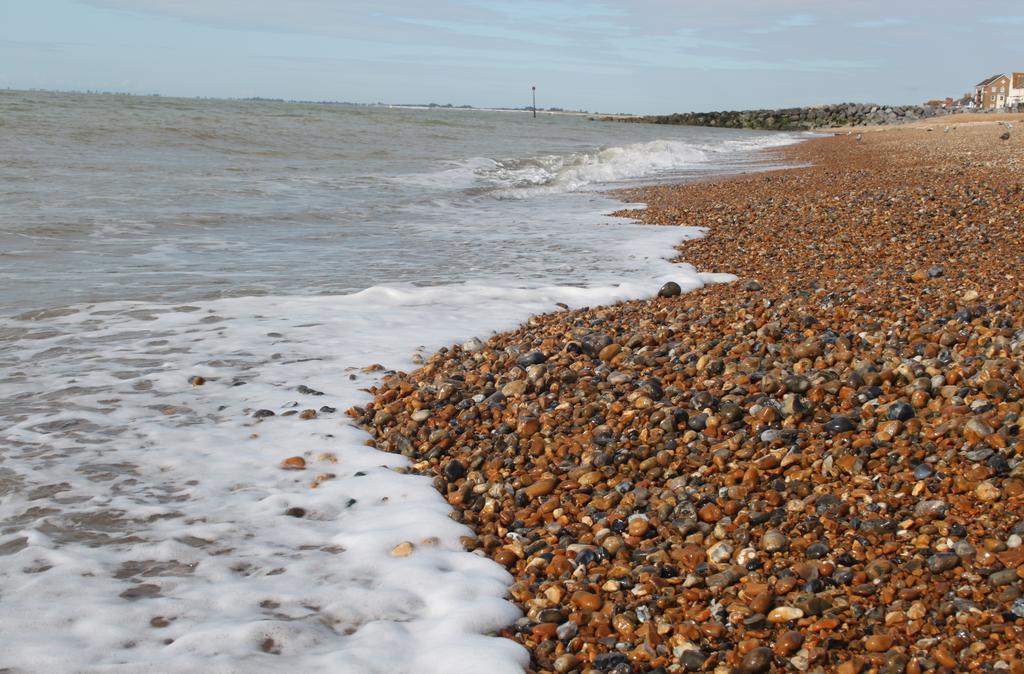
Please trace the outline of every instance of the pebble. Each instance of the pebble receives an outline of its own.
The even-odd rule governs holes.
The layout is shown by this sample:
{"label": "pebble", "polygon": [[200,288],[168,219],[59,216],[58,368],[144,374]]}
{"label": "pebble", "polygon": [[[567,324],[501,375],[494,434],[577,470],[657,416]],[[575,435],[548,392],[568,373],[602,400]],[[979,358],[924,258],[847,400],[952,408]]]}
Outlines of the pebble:
{"label": "pebble", "polygon": [[804,616],[804,611],[798,608],[790,607],[779,607],[772,610],[767,616],[767,620],[772,623],[777,623],[788,622],[798,620]]}
{"label": "pebble", "polygon": [[658,290],[658,297],[666,298],[679,296],[681,293],[681,288],[678,283],[672,281],[668,281]]}
{"label": "pebble", "polygon": [[864,642],[864,648],[869,652],[879,653],[884,652],[891,648],[894,642],[893,636],[878,634],[865,637]]}
{"label": "pebble", "polygon": [[768,647],[757,647],[747,653],[741,661],[740,670],[741,674],[757,674],[768,671],[773,658],[773,653]]}
{"label": "pebble", "polygon": [[789,539],[782,533],[774,529],[770,529],[764,533],[761,539],[761,548],[765,551],[770,553],[786,549],[789,544]]}
{"label": "pebble", "polygon": [[390,555],[394,557],[406,557],[412,554],[414,547],[413,543],[407,541],[403,541],[397,545],[390,551]]}
{"label": "pebble", "polygon": [[466,546],[501,563],[512,577],[509,596],[532,620],[497,631],[529,649],[534,671],[555,671],[558,658],[571,653],[575,672],[684,671],[707,663],[707,671],[756,671],[789,670],[858,672],[985,671],[1024,666],[1024,608],[1021,598],[1024,475],[1019,464],[1024,375],[1024,240],[1011,208],[1024,195],[1024,170],[1016,140],[993,150],[963,125],[937,150],[905,130],[866,135],[860,144],[815,140],[784,150],[805,167],[702,184],[645,188],[636,198],[649,208],[627,214],[652,223],[705,222],[708,236],[687,243],[682,258],[699,269],[724,270],[760,285],[716,284],[665,299],[542,314],[512,333],[494,335],[481,350],[450,348],[424,359],[416,373],[387,373],[365,408],[350,412],[381,448],[406,455],[412,470],[435,479],[459,524],[475,532]]}
{"label": "pebble", "polygon": [[482,351],[485,347],[483,341],[476,337],[472,337],[462,343],[461,347],[465,352],[474,353]]}

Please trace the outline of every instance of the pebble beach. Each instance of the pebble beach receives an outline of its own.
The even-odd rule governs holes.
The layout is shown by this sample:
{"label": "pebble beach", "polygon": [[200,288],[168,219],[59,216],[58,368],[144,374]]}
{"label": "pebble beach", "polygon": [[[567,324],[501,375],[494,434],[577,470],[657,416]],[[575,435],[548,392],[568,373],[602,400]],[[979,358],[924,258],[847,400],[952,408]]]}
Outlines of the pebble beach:
{"label": "pebble beach", "polygon": [[416,371],[386,375],[370,403],[348,412],[371,433],[377,448],[406,455],[448,500],[453,518],[474,530],[464,546],[503,565],[514,578],[508,594],[523,616],[499,633],[529,650],[531,672],[899,672],[1024,671],[1024,460],[1019,439],[1024,428],[1024,129],[993,123],[924,126],[819,138],[773,152],[796,168],[633,190],[619,196],[648,207],[617,214],[652,225],[706,227],[706,238],[686,242],[678,259],[702,272],[731,273],[739,280],[683,293],[669,283],[657,298],[535,316],[515,331],[440,349]]}

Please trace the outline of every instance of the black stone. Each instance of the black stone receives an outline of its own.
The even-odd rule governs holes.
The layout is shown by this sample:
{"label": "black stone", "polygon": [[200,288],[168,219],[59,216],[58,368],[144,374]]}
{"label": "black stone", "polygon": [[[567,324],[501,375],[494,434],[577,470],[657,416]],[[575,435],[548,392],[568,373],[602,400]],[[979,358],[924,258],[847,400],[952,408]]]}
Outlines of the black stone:
{"label": "black stone", "polygon": [[681,295],[681,288],[678,283],[670,281],[662,286],[658,292],[658,297],[673,297]]}
{"label": "black stone", "polygon": [[444,469],[444,476],[450,481],[455,481],[465,476],[467,472],[466,467],[458,460],[453,459],[447,463]]}
{"label": "black stone", "polygon": [[834,416],[830,421],[825,424],[825,430],[831,434],[836,434],[855,430],[856,426],[850,418],[843,416]]}
{"label": "black stone", "polygon": [[826,544],[820,543],[814,543],[806,549],[805,554],[808,559],[820,559],[829,553],[829,548]]}
{"label": "black stone", "polygon": [[889,407],[887,416],[889,420],[905,421],[914,417],[915,415],[915,410],[910,404],[902,402],[896,402]]}
{"label": "black stone", "polygon": [[692,672],[700,672],[707,657],[705,653],[693,649],[684,651],[679,660],[679,663],[685,671]]}

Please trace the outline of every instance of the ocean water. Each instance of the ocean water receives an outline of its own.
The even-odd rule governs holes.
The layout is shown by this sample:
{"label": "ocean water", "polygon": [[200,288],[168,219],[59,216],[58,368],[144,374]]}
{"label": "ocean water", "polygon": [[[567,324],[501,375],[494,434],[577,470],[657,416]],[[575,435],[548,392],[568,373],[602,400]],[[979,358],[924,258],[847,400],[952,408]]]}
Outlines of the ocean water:
{"label": "ocean water", "polygon": [[[698,227],[646,227],[606,216],[623,205],[602,193],[609,188],[762,168],[765,150],[800,140],[795,135],[592,122],[583,117],[499,112],[84,95],[0,91],[0,644],[0,667],[22,671],[239,672],[278,671],[398,672],[520,671],[529,658],[511,641],[487,635],[517,619],[517,609],[503,597],[510,576],[491,560],[463,551],[459,539],[470,531],[448,518],[448,506],[426,478],[405,473],[406,459],[366,447],[367,435],[348,424],[344,409],[362,403],[382,370],[415,368],[417,360],[443,345],[513,327],[535,313],[650,296],[668,279],[690,289],[729,277],[666,262],[678,242],[701,235]],[[282,470],[282,460],[303,456],[306,470]],[[389,554],[403,540],[415,545],[408,557]]]}

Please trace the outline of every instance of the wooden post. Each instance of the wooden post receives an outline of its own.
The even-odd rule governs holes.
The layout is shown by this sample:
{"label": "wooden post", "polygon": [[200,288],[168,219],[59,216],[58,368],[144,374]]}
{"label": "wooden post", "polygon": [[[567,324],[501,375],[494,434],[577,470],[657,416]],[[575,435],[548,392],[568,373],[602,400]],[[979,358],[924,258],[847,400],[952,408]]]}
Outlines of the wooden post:
{"label": "wooden post", "polygon": [[533,118],[536,118],[536,86],[532,86],[531,89],[532,89],[533,103],[532,107],[533,113]]}

